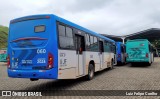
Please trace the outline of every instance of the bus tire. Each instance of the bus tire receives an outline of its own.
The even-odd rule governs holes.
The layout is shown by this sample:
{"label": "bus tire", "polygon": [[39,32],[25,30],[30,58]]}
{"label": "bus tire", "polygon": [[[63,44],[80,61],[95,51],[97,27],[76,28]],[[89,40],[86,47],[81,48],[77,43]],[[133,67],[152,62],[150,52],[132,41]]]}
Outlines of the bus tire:
{"label": "bus tire", "polygon": [[135,63],[131,63],[131,66],[135,66]]}
{"label": "bus tire", "polygon": [[121,62],[117,62],[117,66],[121,66],[122,63]]}
{"label": "bus tire", "polygon": [[113,64],[114,66],[113,58],[111,61],[111,65],[110,69],[113,69]]}
{"label": "bus tire", "polygon": [[151,66],[151,63],[149,62],[148,61],[147,66]]}
{"label": "bus tire", "polygon": [[94,70],[95,72],[93,64],[89,64],[88,71],[87,80],[92,80],[94,77]]}
{"label": "bus tire", "polygon": [[38,81],[40,79],[30,78],[30,81]]}

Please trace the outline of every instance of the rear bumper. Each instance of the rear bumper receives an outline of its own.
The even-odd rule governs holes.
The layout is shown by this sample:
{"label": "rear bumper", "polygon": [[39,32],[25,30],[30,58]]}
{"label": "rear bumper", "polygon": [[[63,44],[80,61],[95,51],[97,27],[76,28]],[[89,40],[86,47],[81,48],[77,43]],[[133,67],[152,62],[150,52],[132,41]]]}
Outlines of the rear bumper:
{"label": "rear bumper", "polygon": [[28,78],[43,79],[57,79],[57,73],[58,73],[55,67],[54,69],[46,70],[14,70],[10,69],[6,70],[8,71],[8,76],[14,78]]}
{"label": "rear bumper", "polygon": [[149,62],[149,60],[147,59],[128,59],[125,61],[130,62]]}

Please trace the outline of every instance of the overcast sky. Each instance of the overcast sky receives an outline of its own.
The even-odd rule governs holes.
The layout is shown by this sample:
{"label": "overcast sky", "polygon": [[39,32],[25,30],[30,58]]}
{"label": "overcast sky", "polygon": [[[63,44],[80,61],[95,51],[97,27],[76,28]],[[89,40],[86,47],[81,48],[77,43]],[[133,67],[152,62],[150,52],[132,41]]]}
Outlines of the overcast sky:
{"label": "overcast sky", "polygon": [[160,28],[160,0],[0,0],[0,25],[9,26],[9,21],[12,19],[23,16],[37,14],[55,14],[61,17],[71,21],[82,26],[98,33],[104,34],[115,35],[124,35],[133,33],[151,28]]}

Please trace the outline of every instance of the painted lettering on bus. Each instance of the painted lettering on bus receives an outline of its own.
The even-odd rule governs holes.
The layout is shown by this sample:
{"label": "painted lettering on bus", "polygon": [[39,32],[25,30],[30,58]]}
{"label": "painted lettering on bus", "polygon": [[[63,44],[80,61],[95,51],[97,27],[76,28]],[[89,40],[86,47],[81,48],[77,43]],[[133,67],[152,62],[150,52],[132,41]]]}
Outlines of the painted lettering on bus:
{"label": "painted lettering on bus", "polygon": [[60,57],[65,57],[67,55],[64,53],[60,53]]}
{"label": "painted lettering on bus", "polygon": [[60,59],[60,65],[63,66],[67,66],[67,59]]}
{"label": "painted lettering on bus", "polygon": [[46,59],[44,58],[38,58],[37,61],[37,63],[46,63]]}
{"label": "painted lettering on bus", "polygon": [[32,64],[32,60],[22,60],[22,64]]}
{"label": "painted lettering on bus", "polygon": [[37,49],[37,54],[45,54],[46,53],[46,49]]}

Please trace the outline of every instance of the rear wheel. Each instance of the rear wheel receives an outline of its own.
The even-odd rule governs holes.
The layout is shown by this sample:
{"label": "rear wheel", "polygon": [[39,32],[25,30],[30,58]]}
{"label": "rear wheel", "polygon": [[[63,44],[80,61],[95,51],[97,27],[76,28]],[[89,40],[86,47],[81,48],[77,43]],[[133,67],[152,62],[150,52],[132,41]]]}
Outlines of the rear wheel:
{"label": "rear wheel", "polygon": [[136,63],[131,63],[131,66],[135,66]]}
{"label": "rear wheel", "polygon": [[94,68],[93,64],[89,64],[88,71],[87,79],[90,80],[92,80],[94,77]]}
{"label": "rear wheel", "polygon": [[111,61],[111,65],[110,69],[113,69],[113,64],[114,66],[113,58]]}
{"label": "rear wheel", "polygon": [[121,66],[122,64],[122,62],[117,62],[117,66]]}
{"label": "rear wheel", "polygon": [[30,78],[30,81],[36,81],[40,79]]}
{"label": "rear wheel", "polygon": [[151,66],[151,63],[149,62],[148,61],[147,66]]}

